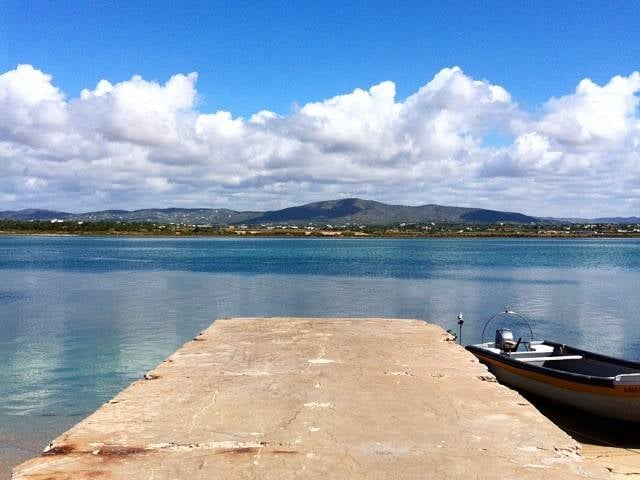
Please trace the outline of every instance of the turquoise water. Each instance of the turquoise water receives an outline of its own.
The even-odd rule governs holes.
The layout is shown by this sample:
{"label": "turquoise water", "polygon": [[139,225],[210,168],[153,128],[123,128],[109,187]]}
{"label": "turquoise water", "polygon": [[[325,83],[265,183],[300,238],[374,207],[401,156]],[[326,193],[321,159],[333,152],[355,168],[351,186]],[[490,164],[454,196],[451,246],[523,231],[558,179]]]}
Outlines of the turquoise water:
{"label": "turquoise water", "polygon": [[477,342],[485,319],[507,305],[531,318],[538,336],[640,361],[640,240],[380,239],[225,239],[22,237],[0,237],[0,463],[7,465],[42,449],[50,439],[73,425],[219,317],[244,316],[365,316],[422,318],[454,329],[458,311],[466,314],[464,341]]}

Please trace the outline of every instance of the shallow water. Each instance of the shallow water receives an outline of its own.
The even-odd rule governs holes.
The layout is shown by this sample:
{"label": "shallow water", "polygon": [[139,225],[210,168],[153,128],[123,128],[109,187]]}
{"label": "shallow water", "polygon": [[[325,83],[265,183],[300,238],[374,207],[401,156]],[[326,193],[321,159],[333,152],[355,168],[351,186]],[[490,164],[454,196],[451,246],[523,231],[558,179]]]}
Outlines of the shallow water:
{"label": "shallow water", "polygon": [[640,240],[463,239],[234,239],[25,237],[0,237],[0,478],[3,467],[31,455],[163,359],[216,318],[238,316],[363,316],[421,318],[456,330],[456,315],[462,310],[466,319],[463,335],[464,342],[478,342],[484,321],[506,305],[528,316],[537,336],[640,361]]}

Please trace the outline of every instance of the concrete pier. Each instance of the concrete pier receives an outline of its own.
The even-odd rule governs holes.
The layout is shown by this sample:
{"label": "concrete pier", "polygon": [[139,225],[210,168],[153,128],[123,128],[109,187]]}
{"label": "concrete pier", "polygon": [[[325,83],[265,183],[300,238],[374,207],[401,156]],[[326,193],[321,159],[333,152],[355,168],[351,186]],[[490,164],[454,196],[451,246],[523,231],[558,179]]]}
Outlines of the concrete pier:
{"label": "concrete pier", "polygon": [[219,321],[75,427],[54,440],[46,453],[15,468],[14,480],[33,479],[284,479],[291,478],[336,479],[418,479],[491,478],[544,479],[609,478],[608,470],[584,460],[577,443],[549,421],[518,394],[498,384],[474,357],[454,343],[441,328],[417,320],[353,319],[248,318]]}

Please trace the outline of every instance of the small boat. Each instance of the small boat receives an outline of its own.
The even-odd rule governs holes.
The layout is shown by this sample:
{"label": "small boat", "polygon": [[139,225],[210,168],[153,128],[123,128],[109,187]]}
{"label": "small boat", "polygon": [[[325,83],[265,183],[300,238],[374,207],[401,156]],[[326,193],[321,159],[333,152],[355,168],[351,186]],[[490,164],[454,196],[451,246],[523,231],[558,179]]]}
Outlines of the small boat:
{"label": "small boat", "polygon": [[[625,421],[640,422],[640,363],[614,358],[549,341],[534,341],[532,328],[525,317],[508,309],[490,318],[485,324],[482,334],[482,343],[465,347],[487,366],[500,383],[572,407],[601,416]],[[530,338],[524,342],[521,337],[516,342],[511,329],[497,329],[494,342],[484,342],[484,336],[487,326],[500,315],[515,316],[526,324]]]}

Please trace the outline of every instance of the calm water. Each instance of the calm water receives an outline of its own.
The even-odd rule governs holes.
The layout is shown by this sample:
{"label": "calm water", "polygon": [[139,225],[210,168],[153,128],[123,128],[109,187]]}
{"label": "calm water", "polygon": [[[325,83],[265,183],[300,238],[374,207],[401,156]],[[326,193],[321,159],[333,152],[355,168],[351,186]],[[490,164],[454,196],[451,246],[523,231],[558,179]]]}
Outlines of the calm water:
{"label": "calm water", "polygon": [[454,329],[458,311],[466,314],[464,341],[477,342],[485,319],[507,305],[532,319],[537,336],[640,360],[640,240],[536,240],[278,239],[220,239],[0,237],[0,477],[8,471],[6,466],[41,449],[49,440],[81,419],[219,317],[242,316],[370,316],[422,318]]}

